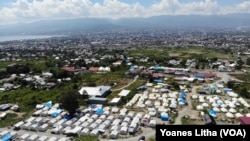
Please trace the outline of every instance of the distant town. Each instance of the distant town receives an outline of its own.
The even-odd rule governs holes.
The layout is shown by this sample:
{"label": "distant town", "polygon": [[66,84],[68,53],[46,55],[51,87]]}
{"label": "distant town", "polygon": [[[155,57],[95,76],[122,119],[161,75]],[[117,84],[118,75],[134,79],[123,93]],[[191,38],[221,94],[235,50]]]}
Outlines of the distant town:
{"label": "distant town", "polygon": [[107,32],[99,32],[72,34],[58,37],[4,41],[0,42],[0,119],[0,137],[8,140],[49,141],[78,141],[82,140],[97,141],[117,140],[122,141],[155,140],[155,126],[159,124],[168,125],[172,124],[181,125],[238,125],[249,124],[250,114],[250,31],[243,27],[235,29],[227,28],[214,28],[178,28],[168,29],[118,30]]}

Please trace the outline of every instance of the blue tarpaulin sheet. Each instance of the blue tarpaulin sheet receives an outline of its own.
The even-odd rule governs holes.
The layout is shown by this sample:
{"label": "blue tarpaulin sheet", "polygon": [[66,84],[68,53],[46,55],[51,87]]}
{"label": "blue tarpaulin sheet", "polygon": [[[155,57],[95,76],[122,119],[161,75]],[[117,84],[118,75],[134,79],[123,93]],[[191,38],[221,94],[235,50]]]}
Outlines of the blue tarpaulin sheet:
{"label": "blue tarpaulin sheet", "polygon": [[3,137],[2,136],[1,141],[9,141],[12,137],[13,136],[9,133],[7,134]]}

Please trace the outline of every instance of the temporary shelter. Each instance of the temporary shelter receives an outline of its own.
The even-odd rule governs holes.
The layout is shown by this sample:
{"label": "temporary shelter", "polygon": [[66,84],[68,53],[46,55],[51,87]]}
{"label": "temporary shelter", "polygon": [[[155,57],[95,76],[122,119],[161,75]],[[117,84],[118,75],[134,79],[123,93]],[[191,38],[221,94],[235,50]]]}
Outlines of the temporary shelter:
{"label": "temporary shelter", "polygon": [[18,138],[21,140],[27,140],[30,135],[30,134],[27,133],[22,135]]}
{"label": "temporary shelter", "polygon": [[92,136],[97,137],[99,134],[99,130],[97,129],[95,129],[91,131],[90,134]]}
{"label": "temporary shelter", "polygon": [[3,136],[0,140],[3,141],[7,141],[11,140],[13,136],[12,135],[11,133],[7,133],[7,134]]}
{"label": "temporary shelter", "polygon": [[228,112],[227,111],[226,116],[229,118],[234,118],[234,115],[232,113]]}
{"label": "temporary shelter", "polygon": [[32,134],[28,139],[28,141],[35,141],[40,137],[36,134]]}
{"label": "temporary shelter", "polygon": [[88,135],[90,131],[88,128],[84,128],[80,133],[82,135]]}
{"label": "temporary shelter", "polygon": [[196,108],[198,110],[203,110],[203,106],[201,105],[197,105]]}
{"label": "temporary shelter", "polygon": [[128,127],[124,126],[122,128],[121,126],[120,133],[120,134],[125,135],[127,135],[128,131]]}
{"label": "temporary shelter", "polygon": [[22,121],[17,122],[14,126],[14,129],[17,130],[21,129],[19,128],[25,123]]}
{"label": "temporary shelter", "polygon": [[151,127],[155,127],[156,125],[156,120],[150,120],[149,125]]}
{"label": "temporary shelter", "polygon": [[213,116],[211,117],[216,117],[217,116],[217,112],[215,110],[211,109],[209,111],[209,115]]}
{"label": "temporary shelter", "polygon": [[240,118],[238,117],[242,117],[244,116],[240,113],[236,113],[235,116],[235,117]]}
{"label": "temporary shelter", "polygon": [[119,135],[119,132],[115,130],[113,130],[110,134],[110,138],[113,139],[117,139]]}
{"label": "temporary shelter", "polygon": [[37,141],[47,141],[48,140],[48,136],[43,136],[39,137]]}
{"label": "temporary shelter", "polygon": [[48,101],[48,102],[44,104],[44,107],[51,108],[52,106],[52,101]]}
{"label": "temporary shelter", "polygon": [[168,121],[169,119],[169,117],[167,113],[161,113],[161,119],[164,121]]}

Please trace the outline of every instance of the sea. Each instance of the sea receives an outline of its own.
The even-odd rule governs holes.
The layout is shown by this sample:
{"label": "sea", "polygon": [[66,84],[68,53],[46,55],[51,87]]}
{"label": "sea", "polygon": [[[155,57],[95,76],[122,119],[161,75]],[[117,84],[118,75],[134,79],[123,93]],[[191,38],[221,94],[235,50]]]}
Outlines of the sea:
{"label": "sea", "polygon": [[0,42],[9,41],[21,40],[34,39],[42,39],[56,37],[61,37],[66,35],[10,35],[6,36],[0,35]]}

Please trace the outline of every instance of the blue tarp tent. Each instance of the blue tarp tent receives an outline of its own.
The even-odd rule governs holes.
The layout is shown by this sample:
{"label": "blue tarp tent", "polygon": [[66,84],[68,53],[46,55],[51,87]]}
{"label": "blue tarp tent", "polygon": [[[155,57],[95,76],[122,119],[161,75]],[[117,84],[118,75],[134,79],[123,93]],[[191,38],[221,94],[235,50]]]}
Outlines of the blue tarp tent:
{"label": "blue tarp tent", "polygon": [[186,104],[186,100],[182,98],[181,98],[178,100],[179,104],[183,105]]}
{"label": "blue tarp tent", "polygon": [[71,120],[73,117],[69,115],[65,115],[64,118],[66,120]]}
{"label": "blue tarp tent", "polygon": [[154,66],[153,69],[159,71],[163,71],[164,69],[164,67],[156,66]]}
{"label": "blue tarp tent", "polygon": [[205,78],[205,75],[200,73],[196,73],[192,75],[195,77],[198,78]]}
{"label": "blue tarp tent", "polygon": [[161,88],[160,91],[164,93],[164,92],[168,92],[168,89],[164,88]]}
{"label": "blue tarp tent", "polygon": [[103,109],[102,108],[98,108],[96,112],[97,115],[101,115],[103,113]]}
{"label": "blue tarp tent", "polygon": [[163,83],[163,80],[159,79],[155,79],[154,82],[159,83]]}
{"label": "blue tarp tent", "polygon": [[1,138],[1,141],[10,141],[12,139],[12,135],[9,133],[7,134]]}
{"label": "blue tarp tent", "polygon": [[231,92],[232,92],[232,89],[228,88],[224,88],[223,91],[224,89],[224,93]]}
{"label": "blue tarp tent", "polygon": [[179,97],[184,98],[186,97],[186,93],[185,92],[181,92]]}
{"label": "blue tarp tent", "polygon": [[45,103],[44,107],[45,105],[45,107],[50,108],[52,107],[52,101],[48,101],[50,102]]}
{"label": "blue tarp tent", "polygon": [[210,111],[209,109],[209,115],[213,116],[214,117],[218,116],[217,115],[217,112],[215,110],[211,109]]}
{"label": "blue tarp tent", "polygon": [[145,85],[140,86],[138,89],[141,90],[146,90],[147,88],[147,86]]}
{"label": "blue tarp tent", "polygon": [[55,118],[56,117],[60,114],[57,112],[55,112],[50,115]]}
{"label": "blue tarp tent", "polygon": [[210,92],[213,93],[217,90],[216,89],[215,87],[210,87]]}
{"label": "blue tarp tent", "polygon": [[161,113],[161,119],[164,121],[168,121],[169,119],[169,117],[167,113]]}
{"label": "blue tarp tent", "polygon": [[216,103],[220,106],[224,105],[225,104],[221,101],[219,101]]}

